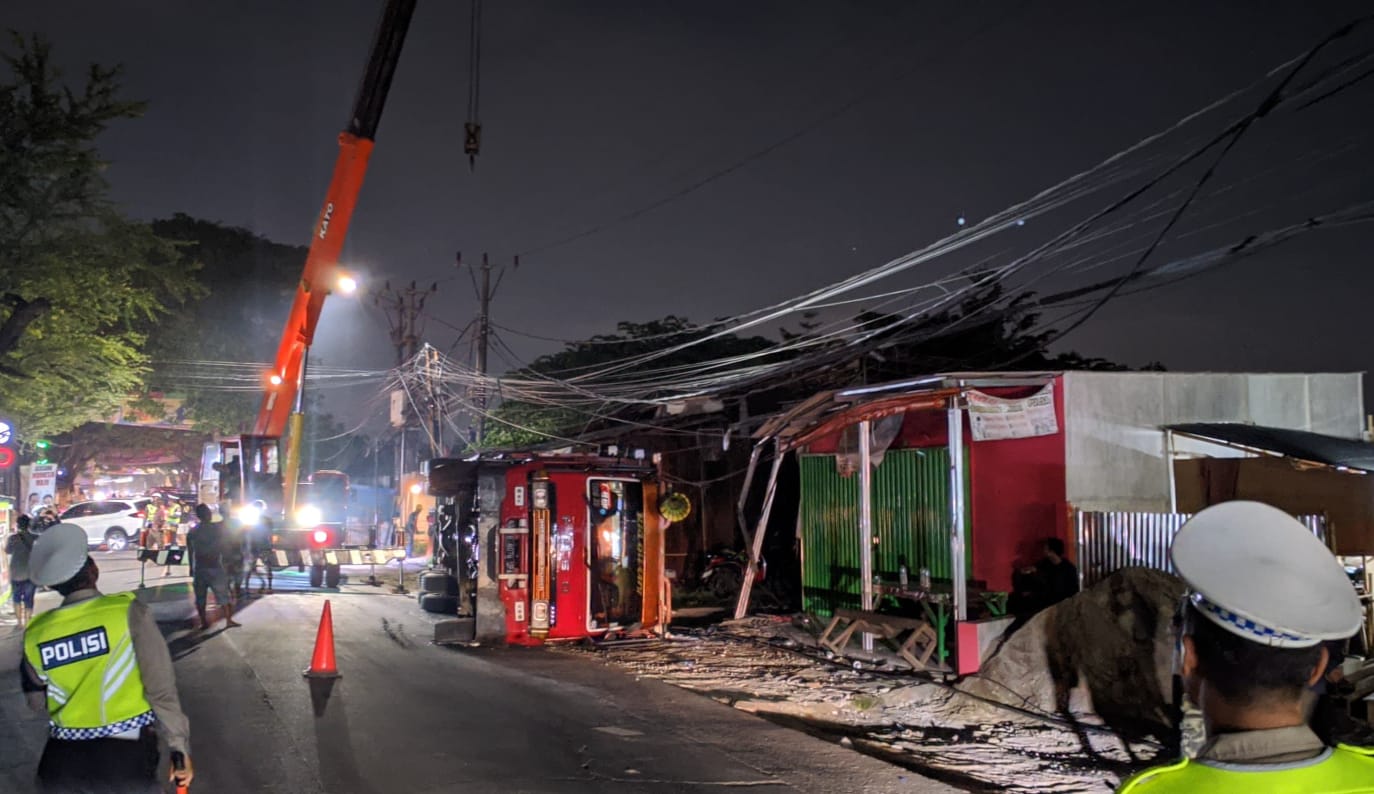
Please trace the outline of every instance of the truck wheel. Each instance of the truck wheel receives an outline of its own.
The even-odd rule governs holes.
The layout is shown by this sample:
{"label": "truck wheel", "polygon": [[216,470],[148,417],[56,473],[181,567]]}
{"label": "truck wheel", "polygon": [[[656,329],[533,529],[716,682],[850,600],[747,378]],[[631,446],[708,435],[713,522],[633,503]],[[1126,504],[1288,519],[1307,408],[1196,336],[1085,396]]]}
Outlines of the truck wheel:
{"label": "truck wheel", "polygon": [[324,583],[327,588],[335,588],[339,587],[341,579],[341,566],[336,564],[334,565],[326,565],[324,569]]}
{"label": "truck wheel", "polygon": [[454,596],[444,595],[436,593],[426,593],[420,599],[420,606],[425,611],[440,614],[457,614],[458,598]]}
{"label": "truck wheel", "polygon": [[310,569],[309,580],[311,587],[322,587],[324,582],[325,565],[312,565]]}
{"label": "truck wheel", "polygon": [[420,589],[423,594],[435,593],[445,595],[458,596],[458,584],[455,578],[444,573],[430,572],[420,575]]}

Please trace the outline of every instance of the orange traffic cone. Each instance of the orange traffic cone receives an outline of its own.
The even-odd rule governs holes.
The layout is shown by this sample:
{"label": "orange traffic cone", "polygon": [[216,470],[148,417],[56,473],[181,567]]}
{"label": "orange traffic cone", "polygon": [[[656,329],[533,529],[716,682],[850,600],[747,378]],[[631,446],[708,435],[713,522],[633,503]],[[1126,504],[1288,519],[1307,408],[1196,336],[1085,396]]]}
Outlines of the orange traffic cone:
{"label": "orange traffic cone", "polygon": [[330,602],[326,599],[324,606],[310,667],[303,673],[307,678],[337,678],[342,677],[336,667],[332,621]]}

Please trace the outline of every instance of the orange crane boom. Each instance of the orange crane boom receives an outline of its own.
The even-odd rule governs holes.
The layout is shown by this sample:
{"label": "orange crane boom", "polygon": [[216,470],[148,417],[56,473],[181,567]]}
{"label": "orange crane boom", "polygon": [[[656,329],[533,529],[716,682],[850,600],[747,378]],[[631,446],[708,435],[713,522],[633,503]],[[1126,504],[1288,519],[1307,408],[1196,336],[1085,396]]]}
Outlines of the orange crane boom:
{"label": "orange crane boom", "polygon": [[340,255],[363,182],[381,115],[417,0],[388,0],[376,35],[347,129],[339,135],[339,152],[327,193],[318,217],[305,263],[254,426],[254,435],[278,439],[286,429],[289,415],[300,410],[308,348],[312,343],[324,301],[338,276]]}

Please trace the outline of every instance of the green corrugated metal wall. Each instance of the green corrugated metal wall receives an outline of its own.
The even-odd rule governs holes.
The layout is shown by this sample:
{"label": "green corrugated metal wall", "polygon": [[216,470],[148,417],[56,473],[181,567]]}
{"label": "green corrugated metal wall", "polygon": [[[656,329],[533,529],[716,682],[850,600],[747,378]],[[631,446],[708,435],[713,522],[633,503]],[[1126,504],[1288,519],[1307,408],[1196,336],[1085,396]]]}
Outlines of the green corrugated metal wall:
{"label": "green corrugated metal wall", "polygon": [[[879,540],[874,553],[874,570],[885,580],[897,580],[900,557],[905,557],[913,582],[920,567],[928,567],[934,579],[951,579],[949,552],[950,535],[948,481],[949,453],[944,446],[921,449],[888,450],[873,476],[873,528]],[[840,477],[834,455],[801,455],[800,460],[801,482],[801,525],[803,556],[803,604],[806,611],[828,616],[834,608],[860,608],[860,562],[858,546],[858,476]],[[971,573],[971,530],[967,447],[964,456],[966,572]]]}

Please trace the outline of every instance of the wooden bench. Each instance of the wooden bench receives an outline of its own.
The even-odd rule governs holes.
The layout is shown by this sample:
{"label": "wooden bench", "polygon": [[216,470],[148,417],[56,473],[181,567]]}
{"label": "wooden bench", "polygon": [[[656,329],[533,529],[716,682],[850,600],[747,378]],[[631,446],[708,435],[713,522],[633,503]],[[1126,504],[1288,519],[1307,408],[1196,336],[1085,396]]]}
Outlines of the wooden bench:
{"label": "wooden bench", "polygon": [[845,656],[845,649],[855,633],[861,632],[879,635],[886,641],[894,641],[904,632],[910,632],[905,640],[896,645],[896,652],[916,670],[925,669],[938,644],[938,635],[928,622],[924,620],[850,609],[836,609],[829,623],[818,641],[821,646],[838,656]]}

